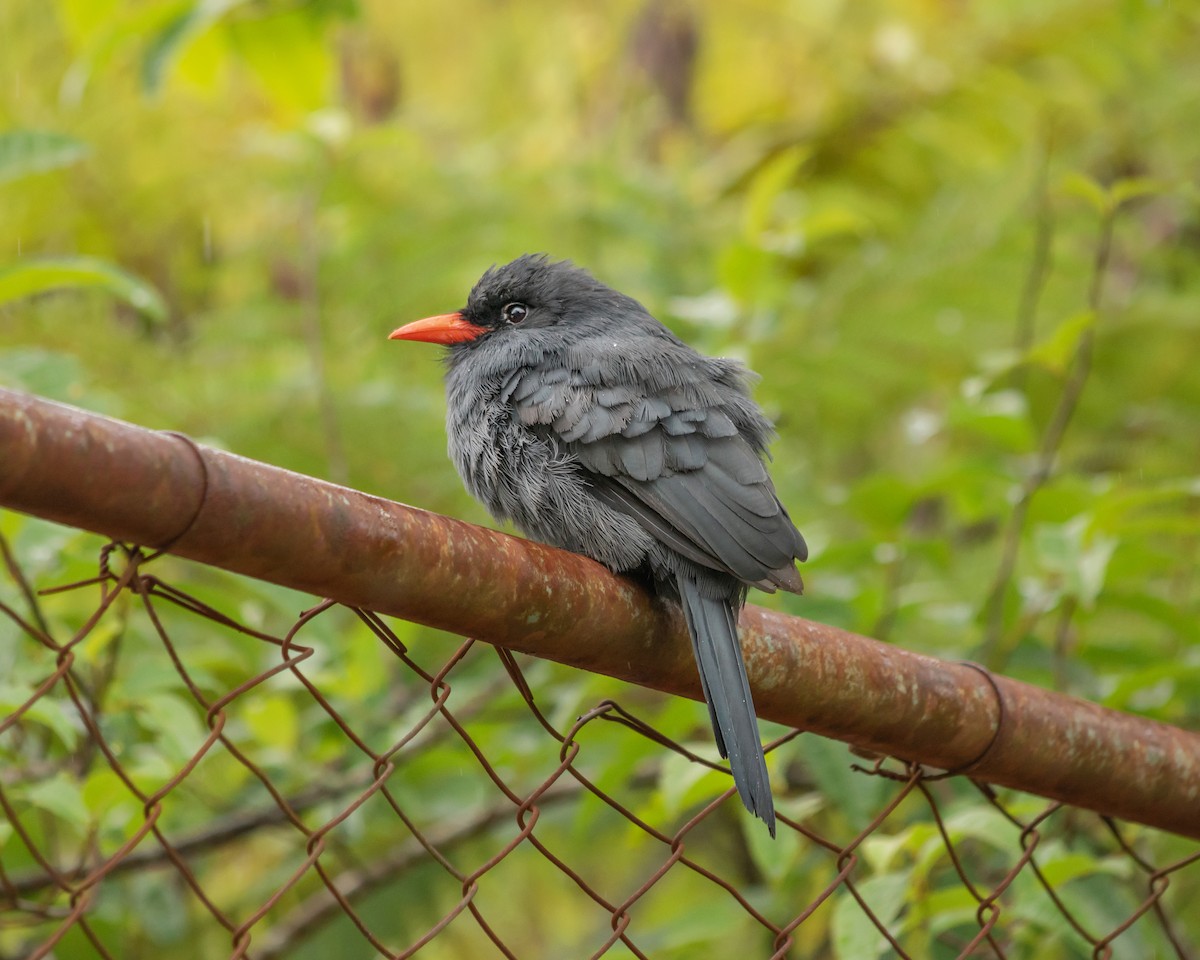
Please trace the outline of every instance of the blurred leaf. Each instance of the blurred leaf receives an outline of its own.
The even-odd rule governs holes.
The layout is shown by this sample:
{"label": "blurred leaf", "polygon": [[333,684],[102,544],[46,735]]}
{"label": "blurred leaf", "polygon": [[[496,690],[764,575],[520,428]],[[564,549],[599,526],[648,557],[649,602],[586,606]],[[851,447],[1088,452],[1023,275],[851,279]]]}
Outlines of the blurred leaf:
{"label": "blurred leaf", "polygon": [[160,878],[151,873],[139,873],[131,881],[132,909],[152,943],[160,946],[176,945],[184,941],[189,929],[187,904],[181,885],[170,883],[163,883]]}
{"label": "blurred leaf", "polygon": [[[1158,662],[1144,668],[1127,670],[1120,680],[1102,700],[1106,705],[1119,709],[1149,710],[1173,702],[1181,706],[1195,703],[1195,691],[1200,682],[1200,663],[1195,656],[1188,656],[1182,659],[1173,659]],[[1181,688],[1186,688],[1189,695],[1184,698],[1181,694]]]}
{"label": "blurred leaf", "polygon": [[794,146],[784,150],[766,162],[753,178],[748,191],[744,211],[745,236],[752,242],[771,226],[778,197],[794,185],[798,171],[810,153],[808,147]]}
{"label": "blurred leaf", "polygon": [[326,102],[334,77],[334,62],[321,19],[307,7],[301,6],[293,10],[258,19],[240,19],[228,25],[235,49],[251,70],[273,103],[285,113],[300,115],[316,110]]}
{"label": "blurred leaf", "polygon": [[201,745],[208,733],[201,721],[195,705],[181,697],[166,692],[139,697],[133,707],[139,725],[150,735],[154,736],[162,757],[170,763],[179,764],[187,761]]}
{"label": "blurred leaf", "polygon": [[1114,205],[1119,205],[1131,200],[1164,194],[1170,189],[1170,185],[1157,179],[1149,177],[1134,177],[1119,180],[1111,187],[1110,191]]}
{"label": "blurred leaf", "polygon": [[[847,892],[842,892],[838,897],[833,916],[833,935],[835,954],[840,960],[870,960],[881,955],[890,948],[882,933],[866,915],[856,899]],[[886,928],[891,928],[904,905],[907,895],[916,895],[918,891],[911,886],[911,877],[906,873],[891,873],[872,877],[856,884],[858,891],[878,921]]]}
{"label": "blurred leaf", "polygon": [[[1147,593],[1116,589],[1115,585],[1105,592],[1105,604],[1115,611],[1121,609],[1132,611],[1144,616],[1148,621],[1159,624],[1182,635],[1192,628],[1193,621],[1191,612],[1176,601],[1154,596]],[[1133,659],[1124,653],[1124,663],[1133,666]]]}
{"label": "blurred leaf", "polygon": [[119,13],[120,0],[59,0],[55,5],[56,13],[63,22],[68,34],[78,47],[82,47],[104,30]]}
{"label": "blurred leaf", "polygon": [[739,241],[730,243],[722,253],[719,268],[719,278],[722,286],[738,303],[749,303],[755,300],[759,292],[767,283],[775,262],[775,256],[755,244]]}
{"label": "blurred leaf", "polygon": [[920,916],[929,918],[929,934],[937,938],[960,925],[965,928],[965,936],[959,938],[965,942],[970,939],[978,929],[979,902],[968,888],[961,885],[954,885],[943,889],[927,892],[922,899]]}
{"label": "blurred leaf", "polygon": [[1015,391],[1005,390],[983,393],[977,396],[957,399],[950,405],[946,417],[946,425],[954,429],[956,434],[972,437],[974,441],[982,441],[994,449],[1009,451],[1029,451],[1033,446],[1035,438],[1024,397]]}
{"label": "blurred leaf", "polygon": [[1028,361],[1038,364],[1061,376],[1065,373],[1076,352],[1080,339],[1086,331],[1094,325],[1095,315],[1089,311],[1084,311],[1064,320],[1049,337],[1033,347],[1027,355]]}
{"label": "blurred leaf", "polygon": [[259,743],[274,748],[282,753],[294,754],[299,738],[297,709],[289,697],[280,695],[260,696],[249,702],[240,713],[246,724]]}
{"label": "blurred leaf", "polygon": [[[53,697],[41,696],[30,705],[22,715],[22,722],[39,724],[53,732],[64,747],[69,750],[74,748],[78,742],[82,732],[77,718],[73,716],[60,700]],[[3,684],[0,688],[0,716],[7,716],[21,707],[34,692],[32,687],[27,688]]]}
{"label": "blurred leaf", "polygon": [[143,803],[129,788],[127,784],[109,767],[103,766],[90,771],[81,789],[81,795],[89,810],[98,815],[103,815],[107,822],[112,825],[114,811],[120,811],[120,819],[126,820],[143,814]]}
{"label": "blurred leaf", "polygon": [[868,523],[873,531],[891,536],[906,520],[911,510],[915,494],[912,484],[894,474],[878,472],[869,474],[856,484],[848,501],[855,514]]}
{"label": "blurred leaf", "polygon": [[166,304],[157,290],[143,280],[107,261],[86,256],[26,259],[0,269],[0,304],[61,289],[94,288],[102,290],[127,303],[149,319],[160,323],[165,321],[168,312]]}
{"label": "blurred leaf", "polygon": [[49,397],[65,397],[84,382],[84,365],[78,357],[65,353],[31,347],[0,350],[0,382]]}
{"label": "blurred leaf", "polygon": [[84,141],[70,135],[47,131],[23,130],[0,131],[0,184],[32,174],[70,165],[87,154],[89,147]]}
{"label": "blurred leaf", "polygon": [[1062,524],[1038,524],[1033,533],[1034,551],[1042,568],[1062,579],[1064,591],[1076,598],[1086,610],[1092,607],[1103,586],[1108,565],[1117,543],[1115,538],[1092,534],[1088,516],[1080,516]]}
{"label": "blurred leaf", "polygon": [[1188,502],[1200,501],[1200,477],[1184,474],[1179,476],[1134,487],[1124,484],[1118,484],[1098,498],[1092,508],[1097,528],[1115,534],[1134,530],[1143,519],[1176,517],[1185,523],[1190,522]]}
{"label": "blurred leaf", "polygon": [[848,745],[816,736],[805,736],[802,741],[800,754],[823,794],[834,801],[834,809],[846,818],[855,830],[866,826],[879,810],[881,799],[892,790],[889,781],[879,778],[868,777],[852,769],[853,765],[865,765],[863,761],[851,754]]}
{"label": "blurred leaf", "polygon": [[167,73],[188,43],[207,30],[230,10],[250,2],[252,0],[196,0],[185,9],[170,18],[150,40],[142,59],[141,74],[143,87],[150,93],[159,90]]}
{"label": "blurred leaf", "polygon": [[919,850],[932,839],[940,845],[940,838],[932,824],[926,823],[913,824],[894,834],[875,834],[866,839],[860,849],[864,859],[875,874],[884,874],[892,871],[893,867],[903,863],[904,859],[915,860]]}
{"label": "blurred leaf", "polygon": [[846,206],[825,205],[804,215],[799,224],[805,249],[811,249],[826,240],[864,235],[869,231],[870,221],[860,213]]}
{"label": "blurred leaf", "polygon": [[[665,814],[673,819],[698,804],[709,802],[714,796],[729,788],[731,781],[727,774],[697,763],[671,752],[664,758],[660,768],[659,795]],[[697,745],[703,752],[707,745]]]}
{"label": "blurred leaf", "polygon": [[[803,835],[789,829],[780,829],[773,839],[755,818],[741,818],[742,837],[750,852],[756,867],[771,885],[792,884],[797,860],[804,855],[807,843]],[[827,806],[827,799],[816,790],[798,795],[794,793],[775,797],[776,810],[781,815],[802,823],[808,821]],[[772,764],[773,756],[768,754],[771,778],[776,784],[782,780],[783,772],[779,765]]]}
{"label": "blurred leaf", "polygon": [[21,792],[24,799],[34,806],[52,813],[76,827],[86,829],[91,822],[91,815],[83,800],[82,792],[79,784],[65,772],[59,771],[35,783],[25,786]]}
{"label": "blurred leaf", "polygon": [[1098,213],[1105,216],[1113,206],[1113,199],[1110,193],[1100,183],[1080,172],[1073,172],[1066,175],[1061,182],[1061,188],[1065,194],[1082,199]]}
{"label": "blurred leaf", "polygon": [[1006,849],[1009,845],[1006,835],[1013,831],[1013,824],[993,805],[969,806],[958,810],[946,818],[946,826],[951,838],[957,842],[967,838],[976,840],[999,849]]}
{"label": "blurred leaf", "polygon": [[736,913],[730,909],[731,904],[686,902],[678,903],[671,913],[671,923],[661,928],[657,936],[648,937],[641,941],[643,947],[653,956],[686,956],[706,953],[714,943],[728,936],[729,927],[738,920]]}

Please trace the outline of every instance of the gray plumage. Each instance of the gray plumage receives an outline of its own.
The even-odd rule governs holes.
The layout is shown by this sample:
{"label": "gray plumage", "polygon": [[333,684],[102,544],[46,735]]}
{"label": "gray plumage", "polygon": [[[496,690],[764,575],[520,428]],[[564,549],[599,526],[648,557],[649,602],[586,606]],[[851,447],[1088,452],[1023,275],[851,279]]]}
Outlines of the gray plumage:
{"label": "gray plumage", "polygon": [[735,623],[749,585],[800,592],[803,586],[793,563],[807,556],[805,543],[779,500],[762,461],[772,428],[748,393],[749,372],[735,360],[706,358],[677,338],[637,303],[568,263],[528,255],[488,271],[474,287],[460,316],[481,332],[450,347],[447,358],[449,453],[468,490],[498,518],[510,520],[532,538],[592,557],[617,571],[648,573],[659,591],[681,602],[720,752],[728,758],[742,802],[774,831],[775,813]]}

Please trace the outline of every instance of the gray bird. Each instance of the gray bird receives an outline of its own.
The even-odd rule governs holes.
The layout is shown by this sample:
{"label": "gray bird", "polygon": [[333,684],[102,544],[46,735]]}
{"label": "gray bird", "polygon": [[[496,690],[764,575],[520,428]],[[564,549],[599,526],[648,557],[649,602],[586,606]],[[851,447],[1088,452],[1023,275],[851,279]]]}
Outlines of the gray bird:
{"label": "gray bird", "polygon": [[591,557],[618,572],[648,575],[658,593],[679,601],[685,616],[719,751],[728,759],[742,803],[775,833],[775,811],[736,625],[748,589],[803,591],[794,563],[807,557],[807,546],[778,498],[763,462],[772,427],[748,393],[749,371],[735,360],[706,358],[676,337],[638,302],[610,288],[573,264],[530,254],[484,273],[460,311],[408,323],[390,337],[447,344],[448,451],[467,489],[499,520],[508,520],[537,540]]}

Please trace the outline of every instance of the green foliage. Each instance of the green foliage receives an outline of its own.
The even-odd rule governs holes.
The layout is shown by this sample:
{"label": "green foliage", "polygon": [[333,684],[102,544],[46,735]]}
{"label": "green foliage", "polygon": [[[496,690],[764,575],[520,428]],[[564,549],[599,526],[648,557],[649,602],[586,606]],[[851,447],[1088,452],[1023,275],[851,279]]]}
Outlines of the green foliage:
{"label": "green foliage", "polygon": [[87,154],[87,145],[76,138],[54,132],[27,130],[10,130],[0,134],[0,183],[17,179],[35,173],[70,165]]}
{"label": "green foliage", "polygon": [[166,306],[154,288],[125,271],[97,258],[77,256],[49,258],[29,258],[0,269],[0,304],[64,288],[98,288],[127,303],[152,320],[162,322],[166,317]]}
{"label": "green foliage", "polygon": [[[25,259],[9,265],[0,264],[0,304],[45,293],[62,288],[98,288],[124,301],[150,319],[161,322],[165,317],[165,304],[154,288],[116,266],[94,257],[64,256]],[[36,173],[70,165],[87,154],[87,145],[77,138],[59,133],[16,129],[0,133],[0,184]]]}
{"label": "green foliage", "polygon": [[[1200,723],[1200,459],[1199,210],[1196,201],[1197,12],[1188,5],[1064,0],[1037,4],[693,3],[700,43],[688,120],[673,119],[663,89],[635,64],[631,34],[640,2],[248,2],[236,0],[15,0],[0,6],[0,382],[218,444],[240,453],[480,523],[488,519],[463,493],[444,454],[440,368],[431,351],[385,342],[398,322],[458,306],[484,266],[536,249],[575,259],[646,304],[698,348],[744,358],[763,376],[757,394],[779,425],[773,475],[812,550],[805,596],[754,599],[940,656],[980,658],[1012,675],[1186,726]],[[162,660],[144,622],[135,618],[81,647],[81,670],[121,663],[105,691],[140,787],[153,791],[207,735],[205,720]],[[905,806],[866,847],[861,892],[918,955],[938,956],[939,936],[973,930],[975,905],[949,870],[933,826]],[[851,836],[880,810],[887,787],[850,772],[843,747],[802,736],[771,755],[776,783],[802,768],[779,805],[823,831]],[[377,641],[348,618],[314,624],[316,646],[336,651],[311,674],[358,731],[403,731],[429,704],[393,696]],[[304,692],[279,683],[241,705],[233,724],[282,785],[304,789],[297,751],[333,772],[351,746]],[[127,791],[100,767],[78,782],[62,773],[14,789],[43,825],[114,848],[143,818]],[[129,955],[209,956],[228,944],[187,940],[199,914],[177,890],[133,880],[98,908],[98,923],[137,930]],[[723,780],[628,737],[588,742],[601,783],[652,771],[646,809],[667,820],[685,816]],[[427,751],[396,787],[436,825],[485,808],[451,752]],[[829,862],[799,842],[742,839],[780,905],[808,902],[828,883]],[[6,516],[0,526],[41,579],[80,579],[94,572],[93,540]],[[1115,869],[1084,836],[1044,861],[1085,917],[1129,916],[1103,879]],[[203,689],[218,697],[264,666],[256,646],[175,623]],[[883,956],[887,946],[847,894],[797,931],[814,956]],[[258,623],[288,622],[305,600],[260,584],[181,567],[191,590]],[[244,768],[216,754],[187,783],[190,801],[173,813],[189,828],[254,801]],[[62,761],[79,748],[80,730],[52,700],[28,711],[21,749],[0,738],[5,769]],[[247,914],[290,875],[265,840],[208,869]],[[947,823],[992,872],[1007,869],[1018,839],[973,797],[956,795]],[[515,735],[503,701],[474,730],[504,774],[532,787],[556,761]],[[608,696],[636,700],[627,687],[545,665],[535,668],[539,705],[561,720]],[[1036,890],[1022,890],[1021,956],[1086,955]],[[0,634],[0,714],[53,668]],[[636,704],[666,734],[711,752],[702,707],[652,698]],[[707,913],[664,935],[655,956],[688,956],[745,920]],[[578,857],[631,841],[619,824],[591,829],[587,810],[560,835]],[[417,875],[404,892],[433,913],[459,896]],[[455,694],[486,699],[497,663],[481,656]],[[576,918],[589,916],[542,873],[519,876]],[[391,817],[366,809],[355,827],[364,858]],[[1155,956],[1155,935],[1132,932],[1117,956]],[[28,865],[24,849],[0,832],[6,871]],[[404,642],[449,651],[448,640],[405,626]],[[67,596],[56,625],[76,628],[88,609]],[[555,940],[561,955],[583,954],[579,940]],[[61,956],[87,956],[87,944],[66,941]]]}

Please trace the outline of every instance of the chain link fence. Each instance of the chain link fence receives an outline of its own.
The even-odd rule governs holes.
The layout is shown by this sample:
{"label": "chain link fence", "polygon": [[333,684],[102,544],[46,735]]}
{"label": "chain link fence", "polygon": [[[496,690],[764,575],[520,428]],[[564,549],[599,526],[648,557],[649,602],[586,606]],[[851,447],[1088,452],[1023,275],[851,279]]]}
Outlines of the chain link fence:
{"label": "chain link fence", "polygon": [[[779,840],[773,843],[741,811],[724,768],[695,752],[673,724],[646,720],[662,697],[631,689],[629,700],[557,701],[549,684],[577,672],[473,641],[447,641],[365,611],[323,602],[290,620],[237,592],[235,578],[116,544],[102,546],[97,574],[71,583],[30,583],[25,562],[5,539],[0,642],[9,678],[0,685],[0,957],[174,956],[595,957],[749,956],[782,957],[1195,957],[1193,909],[1200,890],[1200,851],[1193,841],[914,765],[852,755],[821,739],[788,731],[771,743],[782,765]],[[382,670],[382,700],[354,689],[362,671]],[[340,652],[330,645],[349,631],[370,638]],[[362,649],[386,651],[386,662],[364,663]]]}

